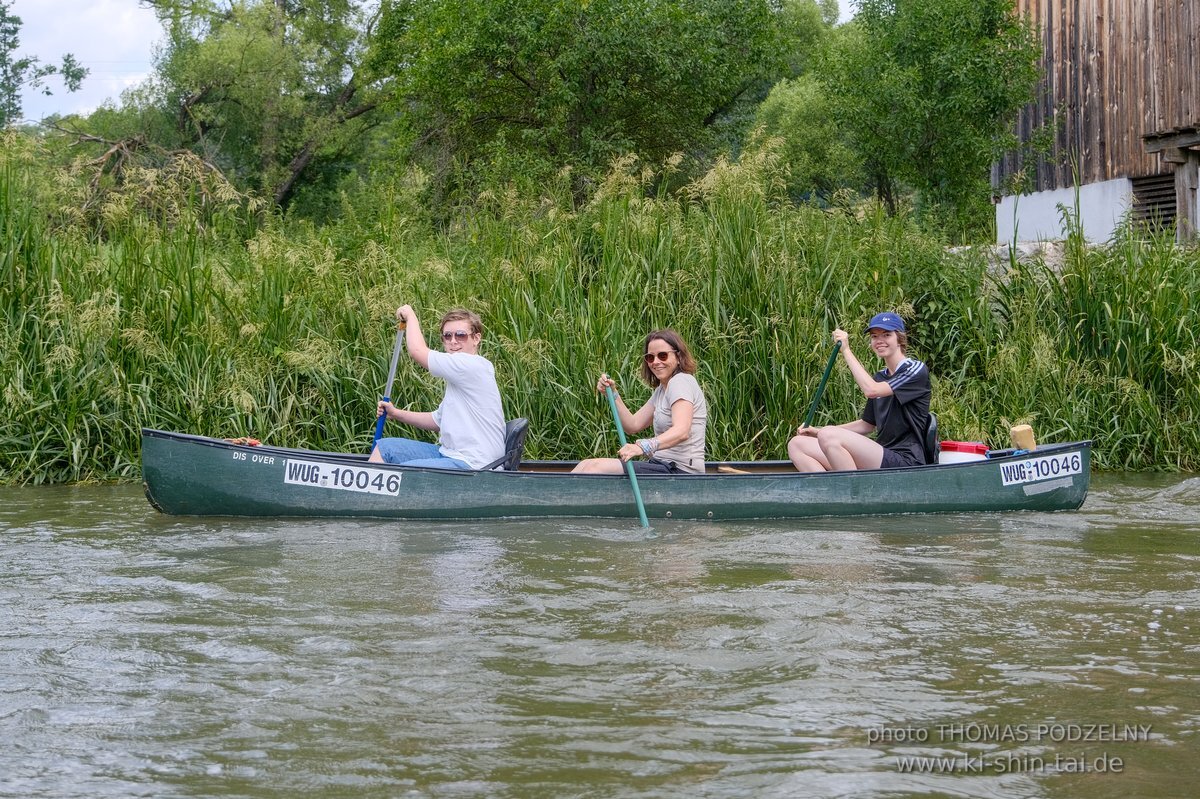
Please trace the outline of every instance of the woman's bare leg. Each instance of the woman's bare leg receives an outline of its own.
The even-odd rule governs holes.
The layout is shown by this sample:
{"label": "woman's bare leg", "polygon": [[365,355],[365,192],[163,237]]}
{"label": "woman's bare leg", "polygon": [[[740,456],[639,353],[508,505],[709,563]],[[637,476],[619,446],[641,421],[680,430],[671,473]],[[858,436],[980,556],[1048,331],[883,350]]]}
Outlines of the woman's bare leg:
{"label": "woman's bare leg", "polygon": [[581,461],[572,470],[573,473],[605,474],[620,474],[624,472],[624,465],[618,458],[592,458]]}
{"label": "woman's bare leg", "polygon": [[882,447],[872,439],[841,427],[831,426],[821,428],[817,437],[817,442],[833,470],[849,470],[876,469],[880,467],[884,451]]}
{"label": "woman's bare leg", "polygon": [[817,438],[807,435],[796,435],[788,443],[788,456],[798,471],[807,473],[826,471],[830,469],[829,462],[822,451]]}

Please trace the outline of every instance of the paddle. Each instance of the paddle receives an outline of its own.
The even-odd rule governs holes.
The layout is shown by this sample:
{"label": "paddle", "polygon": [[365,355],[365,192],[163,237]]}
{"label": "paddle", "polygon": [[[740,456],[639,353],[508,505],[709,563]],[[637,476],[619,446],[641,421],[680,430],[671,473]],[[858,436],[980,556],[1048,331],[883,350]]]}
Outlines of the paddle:
{"label": "paddle", "polygon": [[[403,344],[405,335],[405,322],[400,322],[397,326],[396,337],[387,381],[382,401],[391,402],[390,396],[398,364],[401,348]],[[372,448],[376,446],[382,437],[387,414],[382,414],[377,417]]]}
{"label": "paddle", "polygon": [[[643,501],[637,481],[632,461],[626,461],[625,465],[630,481],[642,527],[650,528],[644,507]],[[620,444],[623,448],[627,442],[616,405],[615,394],[611,386],[605,386],[606,393],[617,431]]]}
{"label": "paddle", "polygon": [[836,341],[829,358],[821,380],[802,427],[810,427],[816,410],[837,357],[841,345],[841,341]]}

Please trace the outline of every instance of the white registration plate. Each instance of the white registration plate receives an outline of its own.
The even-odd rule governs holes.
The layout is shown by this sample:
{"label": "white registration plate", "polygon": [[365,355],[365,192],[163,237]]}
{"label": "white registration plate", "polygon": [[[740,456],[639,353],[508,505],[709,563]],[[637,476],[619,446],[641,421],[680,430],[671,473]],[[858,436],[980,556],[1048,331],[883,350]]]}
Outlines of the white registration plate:
{"label": "white registration plate", "polygon": [[1082,455],[1076,452],[1059,455],[1035,457],[1001,465],[1002,484],[1006,486],[1034,482],[1082,473]]}
{"label": "white registration plate", "polygon": [[302,460],[288,459],[285,464],[284,483],[288,484],[389,495],[398,495],[401,482],[401,473],[380,469],[347,465],[338,465]]}

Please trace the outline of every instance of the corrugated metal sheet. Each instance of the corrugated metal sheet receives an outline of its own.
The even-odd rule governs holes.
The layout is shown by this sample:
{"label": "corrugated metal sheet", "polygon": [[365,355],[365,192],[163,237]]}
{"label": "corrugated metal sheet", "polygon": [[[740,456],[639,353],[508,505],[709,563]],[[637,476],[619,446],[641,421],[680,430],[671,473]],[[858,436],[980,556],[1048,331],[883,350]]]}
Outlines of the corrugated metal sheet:
{"label": "corrugated metal sheet", "polygon": [[1016,0],[1017,11],[1029,15],[1038,28],[1044,47],[1044,78],[1037,101],[1022,111],[1016,129],[1022,140],[1029,140],[1035,128],[1048,123],[1056,126],[1052,154],[1027,163],[1015,153],[1000,161],[993,170],[994,185],[1003,187],[1005,180],[1024,167],[1033,179],[1032,191],[1050,190],[1117,178],[1167,174],[1171,168],[1157,155],[1146,154],[1142,136],[1200,125],[1200,0]]}

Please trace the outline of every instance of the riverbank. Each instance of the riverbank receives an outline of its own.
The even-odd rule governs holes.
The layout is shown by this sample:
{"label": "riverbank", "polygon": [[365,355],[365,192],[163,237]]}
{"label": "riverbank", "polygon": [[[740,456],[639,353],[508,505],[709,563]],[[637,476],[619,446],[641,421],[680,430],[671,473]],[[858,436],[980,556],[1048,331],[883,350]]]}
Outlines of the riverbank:
{"label": "riverbank", "polygon": [[[1198,470],[1200,460],[1200,354],[1196,342],[1200,255],[1165,238],[1126,234],[1102,249],[1069,240],[1057,269],[1014,258],[998,276],[975,251],[951,252],[905,217],[889,217],[871,205],[825,209],[794,205],[777,192],[779,165],[768,152],[735,165],[723,164],[675,194],[657,193],[657,173],[630,162],[617,167],[584,206],[575,206],[565,181],[535,197],[488,191],[446,226],[422,213],[422,177],[414,173],[387,198],[347,191],[339,221],[322,227],[271,217],[249,199],[186,169],[128,180],[89,206],[82,176],[48,166],[33,143],[8,137],[0,157],[0,374],[0,481],[13,483],[132,479],[139,473],[138,433],[143,426],[229,437],[247,435],[282,446],[364,451],[373,432],[374,404],[385,380],[398,304],[413,303],[428,329],[449,306],[473,307],[484,317],[484,353],[495,362],[508,415],[530,418],[529,457],[573,458],[612,451],[611,419],[591,388],[600,370],[614,375],[633,402],[650,393],[636,382],[642,337],[652,327],[674,326],[694,348],[710,407],[708,450],[711,459],[778,458],[811,401],[837,325],[857,332],[876,309],[894,308],[910,322],[912,354],[930,364],[943,437],[1006,446],[1011,425],[1029,422],[1043,441],[1094,439],[1096,469]],[[843,422],[857,414],[862,398],[841,366],[830,381],[815,423]],[[402,405],[431,409],[441,395],[437,383],[404,362],[393,394]]]}

